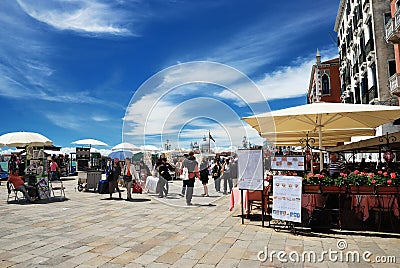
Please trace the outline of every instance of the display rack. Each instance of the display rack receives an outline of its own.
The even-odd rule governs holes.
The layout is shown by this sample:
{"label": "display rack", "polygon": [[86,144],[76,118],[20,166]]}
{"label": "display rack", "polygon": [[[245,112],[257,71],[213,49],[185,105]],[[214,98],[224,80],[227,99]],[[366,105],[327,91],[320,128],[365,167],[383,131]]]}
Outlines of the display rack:
{"label": "display rack", "polygon": [[36,186],[38,191],[38,195],[40,199],[49,199],[51,196],[50,186],[48,176],[48,172],[49,168],[48,166],[47,159],[44,152],[44,147],[26,146],[26,173],[29,179],[27,183],[33,186]]}

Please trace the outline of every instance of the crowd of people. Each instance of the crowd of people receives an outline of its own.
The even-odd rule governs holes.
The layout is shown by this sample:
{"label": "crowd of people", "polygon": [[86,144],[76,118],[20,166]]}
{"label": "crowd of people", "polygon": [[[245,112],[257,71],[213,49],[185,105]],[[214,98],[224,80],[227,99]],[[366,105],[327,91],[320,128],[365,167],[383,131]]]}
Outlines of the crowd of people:
{"label": "crowd of people", "polygon": [[[179,195],[185,197],[187,206],[191,206],[196,179],[200,180],[203,187],[202,197],[210,197],[208,188],[210,178],[214,179],[214,186],[217,193],[229,194],[237,184],[237,178],[238,174],[237,167],[237,159],[234,157],[220,157],[218,156],[213,159],[209,157],[196,157],[192,151],[180,158],[172,159],[170,163],[165,155],[162,155],[154,161],[151,169],[142,161],[133,164],[129,158],[122,161],[116,158],[108,160],[106,171],[107,177],[110,182],[109,187],[110,199],[114,192],[118,192],[120,199],[122,196],[118,181],[122,181],[123,186],[127,189],[127,200],[131,200],[132,187],[137,183],[142,187],[144,187],[147,176],[158,177],[157,189],[158,197],[161,198],[167,197],[169,193],[169,182],[173,180],[173,177],[182,179],[182,187]],[[187,173],[187,178],[184,178],[185,169]],[[223,190],[221,192],[221,185]]]}

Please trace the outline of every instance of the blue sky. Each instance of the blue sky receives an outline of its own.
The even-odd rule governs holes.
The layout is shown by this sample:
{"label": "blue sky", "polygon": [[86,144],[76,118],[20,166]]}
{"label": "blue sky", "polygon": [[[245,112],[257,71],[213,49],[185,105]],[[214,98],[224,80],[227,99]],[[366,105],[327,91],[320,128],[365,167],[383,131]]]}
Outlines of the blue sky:
{"label": "blue sky", "polygon": [[[261,142],[256,133],[242,123],[240,117],[270,109],[274,110],[304,104],[312,65],[315,61],[316,48],[320,50],[323,60],[337,57],[334,26],[339,0],[267,1],[218,1],[140,0],[130,1],[70,0],[39,1],[33,0],[0,1],[0,97],[3,113],[1,134],[14,131],[36,131],[53,140],[56,146],[71,147],[71,141],[86,138],[99,139],[112,146],[124,141],[140,145],[144,143],[159,146],[168,138],[174,147],[188,147],[189,141],[199,141],[210,129],[217,146],[239,145],[244,133],[255,143]],[[185,63],[194,61],[219,63],[252,80],[257,87],[258,92],[241,84],[223,71],[208,70],[206,66],[195,66],[199,69],[184,69]],[[180,82],[166,94],[157,90],[160,85],[169,85],[171,80]],[[200,82],[195,78],[200,72],[206,79]],[[254,98],[263,95],[268,103],[262,106],[262,98]],[[145,128],[143,120],[148,119]]]}

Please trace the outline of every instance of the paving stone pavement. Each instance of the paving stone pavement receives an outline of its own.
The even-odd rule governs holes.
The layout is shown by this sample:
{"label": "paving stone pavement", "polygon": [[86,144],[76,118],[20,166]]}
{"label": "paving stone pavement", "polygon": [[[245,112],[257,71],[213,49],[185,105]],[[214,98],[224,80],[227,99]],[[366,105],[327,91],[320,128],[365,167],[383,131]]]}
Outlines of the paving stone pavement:
{"label": "paving stone pavement", "polygon": [[[67,199],[63,201],[39,202],[33,204],[17,203],[7,204],[7,192],[4,181],[0,186],[0,267],[166,267],[321,267],[400,267],[400,235],[378,234],[371,235],[361,232],[338,232],[327,234],[316,234],[305,232],[294,235],[284,230],[278,232],[271,228],[262,228],[260,220],[245,220],[245,224],[241,225],[240,210],[235,208],[233,213],[229,212],[229,196],[216,193],[210,183],[210,197],[201,197],[202,189],[198,184],[195,190],[194,206],[185,206],[185,199],[177,194],[180,190],[181,181],[170,182],[170,197],[160,199],[154,194],[134,194],[134,201],[130,202],[116,199],[111,200],[107,199],[108,195],[102,195],[92,192],[76,192],[76,178],[68,178],[65,182]],[[345,261],[345,253],[350,251],[362,253],[368,250],[373,254],[370,259],[380,256],[395,256],[397,263],[393,264],[367,263],[361,259],[359,263]],[[343,253],[342,261],[330,261],[327,254],[323,262],[294,262],[297,253],[301,257],[302,253],[314,251],[319,259],[323,250],[334,250]],[[259,254],[266,249],[270,255],[272,251],[285,251],[287,256],[279,255],[288,262],[280,262],[277,253],[263,262],[258,258],[264,258],[265,254]],[[337,242],[344,239],[348,247],[342,251],[338,250]]]}

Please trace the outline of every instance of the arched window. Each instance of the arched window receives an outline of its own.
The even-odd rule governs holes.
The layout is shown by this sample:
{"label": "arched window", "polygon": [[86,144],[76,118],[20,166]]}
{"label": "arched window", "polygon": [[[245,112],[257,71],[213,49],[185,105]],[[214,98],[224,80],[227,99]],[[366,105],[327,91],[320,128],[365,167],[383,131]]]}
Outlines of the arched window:
{"label": "arched window", "polygon": [[329,95],[330,93],[329,76],[327,74],[323,74],[322,77],[322,95]]}

